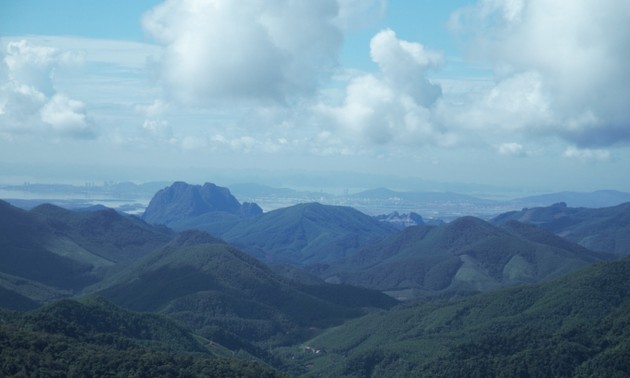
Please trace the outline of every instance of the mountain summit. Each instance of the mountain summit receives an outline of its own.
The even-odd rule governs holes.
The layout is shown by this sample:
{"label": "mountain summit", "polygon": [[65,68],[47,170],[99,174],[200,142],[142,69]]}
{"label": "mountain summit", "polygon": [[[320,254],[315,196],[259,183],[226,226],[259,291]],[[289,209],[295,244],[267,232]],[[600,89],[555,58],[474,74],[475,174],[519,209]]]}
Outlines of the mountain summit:
{"label": "mountain summit", "polygon": [[232,214],[238,217],[247,217],[262,214],[262,209],[255,203],[241,203],[230,193],[229,189],[208,182],[203,185],[191,185],[184,182],[175,182],[170,186],[158,191],[153,197],[143,215],[145,221],[155,224],[164,224],[172,226],[182,221],[212,213]]}

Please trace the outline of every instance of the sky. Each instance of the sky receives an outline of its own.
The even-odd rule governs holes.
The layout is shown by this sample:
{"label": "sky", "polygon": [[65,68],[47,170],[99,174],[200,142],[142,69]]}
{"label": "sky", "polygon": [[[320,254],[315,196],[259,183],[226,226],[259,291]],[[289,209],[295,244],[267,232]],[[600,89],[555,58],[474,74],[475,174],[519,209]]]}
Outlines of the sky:
{"label": "sky", "polygon": [[606,189],[630,191],[630,3],[626,0],[462,0],[444,1],[414,0],[132,0],[0,0],[0,183],[118,181],[256,182],[297,188],[302,178],[347,188],[369,186],[422,191],[437,183],[465,184],[469,187],[532,191],[587,191]]}

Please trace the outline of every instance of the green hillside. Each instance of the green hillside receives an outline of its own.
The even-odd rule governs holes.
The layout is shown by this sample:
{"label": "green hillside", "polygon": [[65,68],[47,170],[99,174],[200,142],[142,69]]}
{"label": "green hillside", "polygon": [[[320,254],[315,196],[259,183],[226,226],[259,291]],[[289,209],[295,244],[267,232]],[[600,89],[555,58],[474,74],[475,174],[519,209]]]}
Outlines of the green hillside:
{"label": "green hillside", "polygon": [[134,260],[165,244],[173,237],[174,233],[166,228],[152,226],[135,217],[119,213],[112,209],[105,209],[93,211],[71,211],[53,205],[45,204],[32,209],[31,212],[53,229],[53,233],[65,235],[75,243],[91,253],[104,259],[115,263]]}
{"label": "green hillside", "polygon": [[367,215],[349,207],[324,205],[317,203],[306,203],[271,211],[260,216],[242,220],[220,236],[225,240],[238,246],[252,255],[266,262],[275,263],[288,263],[300,265],[336,261],[353,254],[360,248],[395,232],[394,228],[380,222]]}
{"label": "green hillside", "polygon": [[166,243],[173,237],[173,232],[167,229],[151,226],[136,218],[122,215],[110,209],[93,211],[78,212],[66,210],[52,205],[41,205],[28,212],[12,206],[4,201],[0,201],[0,287],[36,302],[40,302],[77,293],[85,287],[99,281],[117,263],[122,261],[127,262],[138,258]]}
{"label": "green hillside", "polygon": [[512,285],[537,282],[557,276],[607,257],[560,238],[552,233],[539,228],[511,223],[501,229],[475,217],[462,217],[452,222],[438,226],[413,226],[361,250],[342,264],[332,265],[325,269],[316,266],[319,275],[331,282],[338,282],[388,291],[401,296],[414,296],[446,291],[465,292],[485,291]]}
{"label": "green hillside", "polygon": [[[94,282],[98,279],[94,271],[96,266],[81,258],[74,258],[70,255],[70,248],[59,253],[55,253],[55,248],[48,248],[50,244],[66,242],[73,244],[65,235],[56,235],[54,231],[47,223],[30,213],[12,206],[0,200],[0,272],[12,276],[19,277],[63,290],[79,288]],[[77,247],[83,254],[88,252]],[[104,261],[102,265],[108,265]]]}
{"label": "green hillside", "polygon": [[372,314],[331,329],[305,344],[308,348],[292,351],[293,355],[310,376],[383,377],[486,377],[490,376],[549,377],[626,377],[630,372],[630,259],[597,264],[544,284],[520,287],[481,294],[454,301],[435,301],[401,306],[390,311]]}
{"label": "green hillside", "polygon": [[101,299],[91,298],[81,302],[61,301],[28,313],[15,313],[0,311],[0,374],[4,377],[100,377],[104,376],[121,377],[197,377],[220,376],[256,377],[274,377],[283,375],[261,363],[217,356],[211,351],[220,347],[191,334],[188,330],[171,320],[157,315],[135,313],[123,310]]}
{"label": "green hillside", "polygon": [[201,232],[191,231],[179,235],[177,239],[164,248],[140,260],[118,274],[104,281],[98,293],[119,305],[134,310],[160,312],[181,320],[206,337],[237,342],[291,343],[315,331],[364,314],[363,307],[389,308],[397,302],[383,294],[369,290],[343,287],[335,290],[328,285],[308,286],[293,284],[277,275],[265,265],[228,244],[210,237],[204,241]]}

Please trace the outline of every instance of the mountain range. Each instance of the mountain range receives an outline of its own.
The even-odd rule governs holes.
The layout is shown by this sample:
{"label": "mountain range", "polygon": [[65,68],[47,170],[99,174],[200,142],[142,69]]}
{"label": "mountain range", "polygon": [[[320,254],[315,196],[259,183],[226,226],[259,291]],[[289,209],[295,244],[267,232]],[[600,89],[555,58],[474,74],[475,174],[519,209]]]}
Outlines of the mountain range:
{"label": "mountain range", "polygon": [[628,376],[630,371],[627,357],[630,353],[630,282],[627,278],[630,273],[630,259],[596,264],[542,284],[521,286],[449,301],[437,300],[399,306],[387,312],[374,313],[329,330],[304,344],[308,349],[295,350],[296,361],[305,376],[389,377],[400,376],[420,377],[551,376],[557,377]]}
{"label": "mountain range", "polygon": [[337,286],[337,298],[324,296],[330,285],[318,284],[307,287],[290,282],[275,273],[264,264],[224,242],[199,231],[187,231],[180,234],[165,246],[137,261],[89,290],[123,307],[138,311],[148,311],[166,314],[182,321],[205,337],[212,338],[219,331],[221,335],[230,334],[235,339],[247,339],[251,341],[264,341],[285,342],[312,327],[320,328],[332,325],[346,319],[363,315],[363,307],[389,308],[396,304],[395,300],[381,293],[363,289]]}
{"label": "mountain range", "polygon": [[234,348],[246,350],[250,355],[266,358],[266,352],[254,343],[284,343],[298,340],[319,329],[365,314],[366,308],[389,308],[398,302],[389,296],[373,290],[315,282],[308,285],[287,280],[262,263],[221,240],[200,231],[174,232],[161,226],[152,226],[133,216],[121,215],[113,210],[71,211],[51,205],[42,205],[29,211],[21,210],[2,201],[0,211],[0,307],[25,311],[56,299],[95,293],[125,308],[138,311],[163,313],[180,320],[199,333]]}
{"label": "mountain range", "polygon": [[533,224],[551,231],[567,239],[593,250],[606,252],[621,256],[630,255],[630,201],[616,206],[601,208],[576,208],[568,207],[564,202],[545,207],[528,208],[502,214],[492,219],[493,223],[498,224],[512,220]]}
{"label": "mountain range", "polygon": [[174,234],[170,230],[149,225],[134,217],[120,214],[112,209],[80,212],[68,210],[51,205],[41,205],[29,211],[22,210],[0,200],[0,286],[7,290],[36,302],[40,302],[75,294],[85,287],[98,281],[118,263],[134,260],[146,254],[171,239]]}
{"label": "mountain range", "polygon": [[[442,224],[396,225],[346,206],[303,203],[263,213],[256,204],[239,202],[228,190],[212,184],[191,185],[179,182],[157,192],[142,219],[100,206],[71,211],[47,203],[25,211],[0,200],[0,309],[0,319],[0,376],[71,375],[232,376],[283,376],[276,369],[299,376],[385,377],[390,376],[624,376],[630,374],[626,358],[630,353],[630,287],[627,279],[630,267],[628,248],[629,203],[600,209],[572,208],[562,204],[505,213],[489,221],[467,215]],[[423,221],[422,217],[393,215],[387,219]]]}
{"label": "mountain range", "polygon": [[[241,248],[252,256],[268,263],[293,266],[292,275],[300,268],[328,282],[348,284],[382,290],[402,299],[442,293],[466,293],[490,290],[502,287],[546,280],[593,262],[612,258],[609,254],[592,252],[542,229],[513,222],[497,227],[475,217],[461,217],[447,224],[412,226],[403,230],[377,217],[370,217],[350,207],[306,203],[278,209],[256,216],[223,222],[211,212],[197,217],[205,222],[213,217],[213,225],[188,223],[190,227],[208,231]],[[391,191],[383,189],[361,194],[375,196],[392,195]],[[413,221],[422,222],[422,218],[418,216]],[[176,183],[180,191],[184,184]],[[391,218],[401,218],[394,213]]]}
{"label": "mountain range", "polygon": [[591,263],[613,257],[609,255],[596,253],[561,238],[543,229],[513,221],[497,227],[480,219],[468,216],[440,226],[412,226],[377,243],[365,247],[349,258],[331,265],[325,269],[320,266],[316,267],[319,276],[329,281],[367,287],[395,293],[403,298],[425,294],[444,292],[468,292],[485,291],[507,286],[544,281]]}
{"label": "mountain range", "polygon": [[227,241],[241,247],[247,252],[264,261],[274,263],[290,263],[296,265],[312,264],[338,260],[352,254],[363,246],[396,232],[396,228],[349,207],[325,205],[317,203],[305,203],[271,211],[258,216],[242,220],[219,235]]}

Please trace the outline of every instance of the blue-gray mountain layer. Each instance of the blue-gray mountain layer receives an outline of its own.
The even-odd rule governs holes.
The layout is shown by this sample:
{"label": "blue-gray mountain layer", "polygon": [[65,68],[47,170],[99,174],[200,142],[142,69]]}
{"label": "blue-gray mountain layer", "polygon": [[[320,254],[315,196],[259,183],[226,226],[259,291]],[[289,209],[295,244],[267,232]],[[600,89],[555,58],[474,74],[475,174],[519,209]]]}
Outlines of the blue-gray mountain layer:
{"label": "blue-gray mountain layer", "polygon": [[212,218],[233,220],[232,219],[262,214],[262,210],[258,205],[251,203],[241,203],[230,193],[229,189],[208,182],[203,185],[192,185],[182,182],[175,182],[170,186],[158,191],[153,197],[143,215],[144,220],[152,224],[163,224],[178,229],[189,228],[185,225],[193,219],[209,215],[214,215]]}

